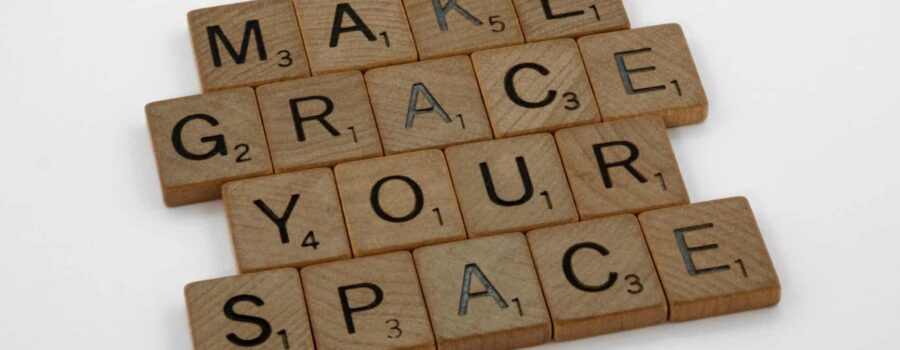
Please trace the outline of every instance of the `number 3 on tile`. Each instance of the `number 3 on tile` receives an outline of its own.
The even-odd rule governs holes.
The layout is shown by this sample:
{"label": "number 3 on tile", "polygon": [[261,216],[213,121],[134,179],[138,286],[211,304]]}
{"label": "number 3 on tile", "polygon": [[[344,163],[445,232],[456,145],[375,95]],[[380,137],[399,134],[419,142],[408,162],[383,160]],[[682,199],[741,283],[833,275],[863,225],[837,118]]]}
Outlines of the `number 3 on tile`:
{"label": "number 3 on tile", "polygon": [[391,333],[386,336],[390,339],[395,339],[400,338],[403,334],[403,332],[401,328],[400,329],[400,324],[399,320],[395,319],[390,319],[384,322],[390,326]]}

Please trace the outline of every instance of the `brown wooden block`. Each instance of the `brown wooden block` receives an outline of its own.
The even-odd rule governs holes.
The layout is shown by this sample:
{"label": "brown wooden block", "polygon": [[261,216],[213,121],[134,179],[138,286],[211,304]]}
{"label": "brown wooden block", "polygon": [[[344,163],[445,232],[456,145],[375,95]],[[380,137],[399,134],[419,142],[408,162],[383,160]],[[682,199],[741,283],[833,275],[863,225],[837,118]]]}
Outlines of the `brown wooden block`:
{"label": "brown wooden block", "polygon": [[600,122],[601,118],[578,48],[573,39],[556,40],[477,52],[472,57],[494,133],[497,138],[547,131],[594,122]]}
{"label": "brown wooden block", "polygon": [[469,236],[476,237],[506,232],[519,231],[578,221],[578,216],[553,137],[547,133],[450,147],[446,152],[449,166]]}
{"label": "brown wooden block", "polygon": [[190,12],[188,16],[193,44],[201,81],[204,91],[213,91],[236,87],[257,86],[265,83],[310,76],[310,71],[300,31],[291,0],[259,0],[197,10]]}
{"label": "brown wooden block", "polygon": [[622,0],[513,0],[525,35],[526,41],[531,42],[567,37],[574,38],[589,34],[621,30],[630,28],[630,23]]}
{"label": "brown wooden block", "polygon": [[385,153],[392,154],[429,148],[443,148],[451,145],[492,139],[492,131],[479,91],[478,83],[469,56],[455,56],[447,58],[374,69],[366,72],[366,79],[379,131],[382,136]]}
{"label": "brown wooden block", "polygon": [[296,269],[282,269],[278,270],[192,283],[184,288],[195,350],[257,349],[278,350],[289,349],[313,349],[313,341],[304,301],[300,278]]}
{"label": "brown wooden block", "polygon": [[639,218],[668,300],[671,321],[685,321],[776,305],[780,299],[780,283],[748,201],[742,197],[732,198],[652,211],[641,214]]}
{"label": "brown wooden block", "polygon": [[560,152],[573,193],[580,217],[586,219],[629,213],[635,214],[652,209],[689,203],[689,197],[664,124],[659,117],[640,117],[632,119],[560,130],[556,135]]}
{"label": "brown wooden block", "polygon": [[169,206],[178,206],[216,199],[221,197],[221,185],[226,182],[271,174],[272,168],[262,124],[253,90],[250,87],[150,103],[145,107],[165,202]]}
{"label": "brown wooden block", "polygon": [[667,320],[667,303],[638,221],[632,214],[553,227],[529,232],[527,236],[554,326],[554,339],[559,340],[570,340],[663,323]]}
{"label": "brown wooden block", "polygon": [[520,233],[507,234],[438,245],[417,249],[414,253],[415,261],[439,349],[509,349],[536,345],[549,341],[552,333],[550,320],[525,237]]}
{"label": "brown wooden block", "polygon": [[420,58],[425,59],[472,53],[479,50],[524,43],[524,39],[515,10],[510,0],[405,0],[404,3]]}
{"label": "brown wooden block", "polygon": [[334,178],[331,169],[325,168],[238,181],[223,185],[223,200],[226,210],[239,268],[243,273],[283,267],[301,267],[322,262],[351,258],[351,253]]}
{"label": "brown wooden block", "polygon": [[326,166],[333,166],[339,163],[384,155],[363,77],[359,71],[340,73],[266,85],[257,89],[261,114],[265,126],[274,167],[277,173]]}
{"label": "brown wooden block", "polygon": [[331,263],[309,267],[302,270],[302,277],[317,349],[435,349],[435,343],[412,257],[409,252],[398,252]]}
{"label": "brown wooden block", "polygon": [[427,245],[466,238],[466,233],[443,153],[436,149],[342,164],[334,168],[354,256],[370,255],[399,250],[408,250]]}
{"label": "brown wooden block", "polygon": [[706,119],[708,112],[708,101],[681,26],[674,24],[662,25],[612,33],[599,34],[581,38],[579,42],[585,62],[604,120],[610,121],[645,115],[658,115],[663,117],[668,127],[699,123]]}
{"label": "brown wooden block", "polygon": [[324,0],[294,0],[309,59],[312,72],[316,75],[346,70],[360,70],[400,63],[415,61],[418,57],[413,39],[401,0],[346,0],[342,1]]}

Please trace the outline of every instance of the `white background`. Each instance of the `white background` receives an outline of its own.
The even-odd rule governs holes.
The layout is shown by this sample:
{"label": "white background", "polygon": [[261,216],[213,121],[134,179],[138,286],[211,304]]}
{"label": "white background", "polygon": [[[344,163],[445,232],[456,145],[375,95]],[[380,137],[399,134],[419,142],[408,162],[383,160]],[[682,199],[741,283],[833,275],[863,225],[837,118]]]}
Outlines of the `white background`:
{"label": "white background", "polygon": [[[840,1],[794,0],[715,1],[625,0],[634,27],[670,22],[683,24],[712,105],[707,123],[671,130],[671,136],[692,200],[700,201],[738,195],[750,198],[783,285],[783,302],[775,308],[680,324],[672,324],[545,347],[551,349],[627,348],[632,349],[685,349],[900,348],[900,227],[898,223],[900,127],[900,6],[896,0]],[[200,92],[185,16],[189,10],[227,2],[223,0],[0,0],[0,319],[0,349],[191,349],[182,289],[189,282],[237,273],[226,223],[220,201],[169,210],[163,206],[143,109],[145,103]]]}

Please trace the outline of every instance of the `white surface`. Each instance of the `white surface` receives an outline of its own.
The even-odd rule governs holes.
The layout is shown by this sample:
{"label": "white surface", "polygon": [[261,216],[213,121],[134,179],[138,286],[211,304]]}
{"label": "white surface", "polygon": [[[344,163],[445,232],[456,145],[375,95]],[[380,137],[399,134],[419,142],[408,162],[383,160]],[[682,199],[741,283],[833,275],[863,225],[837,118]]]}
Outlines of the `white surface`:
{"label": "white surface", "polygon": [[[783,0],[731,1],[642,0],[626,2],[635,27],[677,21],[685,28],[712,105],[708,122],[670,132],[693,201],[745,194],[754,207],[784,288],[782,303],[776,308],[681,324],[666,325],[545,347],[551,349],[627,348],[632,349],[682,349],[900,348],[900,258],[900,224],[898,220],[900,127],[900,6],[896,0],[843,1]],[[191,349],[182,289],[188,282],[236,273],[223,210],[219,201],[170,210],[163,207],[143,110],[144,103],[199,92],[185,16],[189,10],[226,1],[144,0],[33,1],[1,0],[0,9],[0,159],[0,347],[6,349]]]}

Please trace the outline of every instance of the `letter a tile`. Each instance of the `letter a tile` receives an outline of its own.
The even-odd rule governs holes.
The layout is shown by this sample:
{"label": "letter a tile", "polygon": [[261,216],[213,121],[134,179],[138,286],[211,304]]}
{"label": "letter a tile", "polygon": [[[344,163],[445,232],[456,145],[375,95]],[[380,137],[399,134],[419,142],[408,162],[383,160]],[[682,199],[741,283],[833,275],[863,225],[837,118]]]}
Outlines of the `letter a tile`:
{"label": "letter a tile", "polygon": [[593,35],[579,39],[579,43],[604,121],[611,121],[643,115],[661,115],[668,127],[699,123],[706,119],[708,112],[708,101],[684,34],[680,26],[675,23],[618,32]]}
{"label": "letter a tile", "polygon": [[374,69],[366,72],[366,81],[370,92],[372,104],[386,154],[393,154],[429,148],[443,148],[451,145],[492,139],[491,129],[478,88],[478,83],[468,55],[447,58]]}
{"label": "letter a tile", "polygon": [[223,188],[223,200],[226,210],[239,268],[243,273],[282,267],[301,267],[313,264],[352,257],[332,169],[324,168],[237,181],[226,184]]}
{"label": "letter a tile", "polygon": [[549,341],[551,337],[551,323],[525,237],[520,233],[507,234],[438,245],[417,249],[414,253],[415,260],[439,349],[450,350],[462,349],[477,350],[511,349],[536,345]]}
{"label": "letter a tile", "polygon": [[493,130],[497,138],[548,131],[602,121],[576,42],[571,39],[556,40],[477,52],[472,57]]}
{"label": "letter a tile", "polygon": [[272,174],[272,166],[254,92],[250,87],[151,103],[146,106],[146,113],[154,149],[165,202],[169,206],[178,206],[221,198],[221,185],[230,181]]}
{"label": "letter a tile", "polygon": [[538,134],[451,147],[446,152],[452,176],[470,238],[500,233],[527,230],[541,227],[577,221],[578,217],[569,186],[552,136],[548,134]]}
{"label": "letter a tile", "polygon": [[266,350],[301,349],[313,349],[313,341],[299,274],[296,269],[282,269],[276,270],[192,283],[185,287],[185,295],[193,338],[194,350],[239,350],[243,349]]}
{"label": "letter a tile", "polygon": [[437,150],[429,150],[340,164],[335,169],[336,177],[354,256],[364,256],[400,250],[409,250],[426,245],[463,239],[467,237],[443,153]]}
{"label": "letter a tile", "polygon": [[636,217],[631,214],[553,227],[528,232],[528,238],[554,326],[554,338],[562,341],[604,334],[663,323],[667,320],[667,306],[665,297]]}
{"label": "letter a tile", "polygon": [[401,0],[346,0],[342,1],[322,0],[294,0],[303,36],[308,52],[312,73],[318,75],[347,70],[364,70],[387,65],[416,61],[418,57],[413,39]]}
{"label": "letter a tile", "polygon": [[310,71],[297,20],[291,0],[259,0],[196,10],[188,14],[191,35],[197,63],[203,88],[206,92],[238,87],[255,87],[266,83],[310,76]]}
{"label": "letter a tile", "polygon": [[642,117],[632,119],[560,130],[556,135],[561,155],[580,216],[582,220],[627,213],[636,214],[648,210],[689,203],[689,197],[664,124],[659,117]]}
{"label": "letter a tile", "polygon": [[387,254],[324,264],[305,268],[301,272],[317,350],[341,349],[405,349],[416,350],[435,349],[435,343],[412,257],[408,251]]}
{"label": "letter a tile", "polygon": [[671,321],[686,321],[776,305],[780,299],[780,283],[748,201],[742,197],[732,198],[652,211],[641,214],[639,218],[668,300]]}

